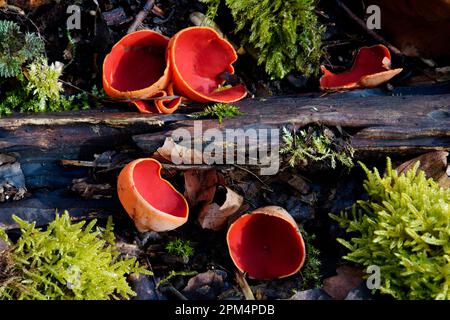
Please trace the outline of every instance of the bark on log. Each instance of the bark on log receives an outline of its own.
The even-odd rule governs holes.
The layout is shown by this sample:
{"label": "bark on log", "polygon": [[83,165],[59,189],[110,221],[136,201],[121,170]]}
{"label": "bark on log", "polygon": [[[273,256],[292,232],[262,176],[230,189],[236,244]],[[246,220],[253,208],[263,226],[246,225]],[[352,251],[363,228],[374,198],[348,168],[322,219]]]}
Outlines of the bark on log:
{"label": "bark on log", "polygon": [[[233,119],[225,119],[222,125],[218,125],[217,120],[202,120],[202,132],[215,127],[221,130],[232,129],[264,129],[279,128],[290,125],[299,128],[309,124],[318,123],[334,127],[339,126],[352,135],[352,144],[358,155],[362,156],[368,153],[395,153],[404,154],[432,150],[448,150],[450,146],[450,94],[434,96],[381,96],[354,98],[338,98],[334,96],[312,99],[293,97],[280,97],[264,99],[249,99],[238,103],[244,115]],[[140,135],[133,137],[137,145],[149,154],[153,153],[162,143],[166,137],[170,137],[175,129],[180,128],[185,129],[193,133],[193,120],[182,120],[173,125],[171,129],[166,131]]]}

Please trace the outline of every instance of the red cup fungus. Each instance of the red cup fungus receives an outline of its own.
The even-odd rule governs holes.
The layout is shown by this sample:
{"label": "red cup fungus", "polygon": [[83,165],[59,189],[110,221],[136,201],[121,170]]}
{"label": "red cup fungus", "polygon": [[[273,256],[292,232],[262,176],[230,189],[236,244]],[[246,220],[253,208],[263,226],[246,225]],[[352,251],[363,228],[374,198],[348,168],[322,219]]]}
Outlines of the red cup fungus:
{"label": "red cup fungus", "polygon": [[144,158],[135,160],[125,166],[119,175],[117,185],[118,197],[125,210],[134,221],[137,229],[141,232],[150,231],[155,231],[159,232],[172,230],[182,225],[187,221],[189,210],[187,202],[183,195],[176,190],[169,182],[161,177],[161,164],[153,158]]}
{"label": "red cup fungus", "polygon": [[170,64],[175,91],[188,98],[194,101],[201,102],[235,102],[245,97],[247,93],[244,85],[239,85],[231,87],[222,87],[224,81],[220,75],[227,73],[234,74],[234,69],[232,65],[237,59],[237,55],[232,45],[217,33],[214,29],[207,27],[191,27],[179,31],[170,41],[168,48],[168,60]]}
{"label": "red cup fungus", "polygon": [[[177,97],[173,99],[162,99],[154,100],[154,103],[150,103],[146,101],[142,100],[134,101],[133,103],[138,109],[142,113],[157,113],[170,114],[177,110],[182,101],[182,97]],[[167,88],[167,92],[163,91],[158,92],[154,97],[163,98],[167,96],[174,96],[173,86],[170,82]]]}
{"label": "red cup fungus", "polygon": [[250,214],[243,215],[234,222],[230,227],[227,234],[227,240],[229,252],[232,259],[237,268],[242,272],[246,272],[250,278],[261,280],[269,280],[287,277],[296,273],[300,270],[304,263],[305,259],[305,245],[297,225],[291,215],[281,207],[273,206],[256,209]]}
{"label": "red cup fungus", "polygon": [[180,103],[180,98],[169,102],[166,100],[155,100],[154,106],[144,100],[149,98],[166,96],[166,91],[170,84],[170,67],[166,58],[166,50],[169,42],[168,38],[158,33],[151,30],[144,30],[131,33],[125,36],[117,43],[113,47],[111,51],[106,57],[103,64],[103,86],[106,93],[113,98],[132,100],[141,112],[151,112],[170,113],[176,110]]}
{"label": "red cup fungus", "polygon": [[360,88],[372,88],[388,81],[403,70],[402,68],[395,69],[391,69],[391,56],[388,48],[382,45],[377,45],[370,47],[364,47],[359,50],[351,70],[339,74],[335,74],[328,70],[327,70],[325,66],[321,66],[321,69],[324,75],[320,78],[320,88],[323,90],[340,90]]}

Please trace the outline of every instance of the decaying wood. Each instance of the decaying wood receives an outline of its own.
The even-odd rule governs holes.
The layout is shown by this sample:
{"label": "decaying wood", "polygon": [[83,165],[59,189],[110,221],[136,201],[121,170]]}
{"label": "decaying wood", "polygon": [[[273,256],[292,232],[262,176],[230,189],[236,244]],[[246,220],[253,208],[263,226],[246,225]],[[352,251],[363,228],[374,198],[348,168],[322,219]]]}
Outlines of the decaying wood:
{"label": "decaying wood", "polygon": [[[13,154],[17,159],[24,175],[26,188],[31,195],[19,201],[9,201],[0,204],[0,224],[10,229],[16,227],[11,217],[16,214],[28,220],[36,220],[41,225],[53,219],[56,208],[60,211],[68,209],[74,217],[99,217],[120,212],[121,205],[116,198],[95,200],[82,198],[70,189],[74,179],[85,178],[91,170],[117,170],[121,167],[93,164],[97,156],[106,151],[114,151],[122,155],[130,153],[130,157],[151,156],[178,127],[192,132],[194,121],[189,115],[181,113],[169,115],[145,115],[134,112],[123,112],[116,110],[91,111],[39,114],[23,114],[0,118],[0,154]],[[202,120],[202,131],[212,128],[224,129],[277,128],[288,126],[298,128],[315,123],[340,128],[351,135],[357,157],[367,154],[414,154],[437,150],[450,151],[450,94],[422,96],[378,96],[358,97],[337,94],[318,98],[296,96],[261,99],[249,99],[236,103],[245,115],[225,120],[219,125],[217,119]],[[170,164],[166,169],[203,170],[217,169],[222,167],[199,164],[179,166]],[[3,157],[0,162],[7,163],[12,159]],[[195,110],[193,106],[180,112]]]}
{"label": "decaying wood", "polygon": [[[450,95],[440,95],[436,96],[399,96],[341,97],[331,96],[313,99],[293,97],[280,97],[264,99],[249,99],[238,103],[244,115],[240,117],[224,120],[223,125],[218,125],[217,120],[202,120],[202,132],[214,128],[218,128],[223,131],[227,129],[279,129],[285,126],[292,126],[298,128],[311,124],[318,123],[334,127],[338,126],[352,134],[352,144],[358,156],[368,153],[397,153],[401,154],[414,153],[430,150],[448,150],[450,146]],[[182,120],[173,125],[170,130],[135,136],[133,138],[137,145],[147,153],[153,153],[176,129],[182,128],[194,134],[194,120]]]}
{"label": "decaying wood", "polygon": [[67,209],[74,221],[85,219],[103,218],[117,213],[120,207],[120,203],[115,199],[87,200],[69,194],[63,190],[59,190],[51,191],[43,190],[34,192],[32,196],[18,201],[11,201],[0,204],[0,227],[7,230],[16,229],[18,226],[13,219],[14,214],[24,220],[31,221],[35,221],[37,226],[45,225],[54,220],[56,211],[61,214]]}

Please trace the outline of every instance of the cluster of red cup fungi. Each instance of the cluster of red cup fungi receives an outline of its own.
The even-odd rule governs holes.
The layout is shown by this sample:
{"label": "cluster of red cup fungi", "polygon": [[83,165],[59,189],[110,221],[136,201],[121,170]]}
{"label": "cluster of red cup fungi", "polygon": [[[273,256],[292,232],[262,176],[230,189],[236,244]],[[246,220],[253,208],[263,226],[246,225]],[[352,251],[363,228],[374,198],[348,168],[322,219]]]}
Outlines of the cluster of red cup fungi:
{"label": "cluster of red cup fungi", "polygon": [[232,65],[237,59],[237,55],[232,45],[218,34],[214,29],[206,27],[190,27],[180,31],[170,39],[152,30],[146,30],[138,31],[128,34],[115,44],[111,51],[105,58],[103,68],[103,84],[105,92],[113,98],[130,100],[142,113],[173,113],[179,106],[183,99],[199,102],[235,102],[245,97],[247,93],[244,85],[224,86],[223,73],[234,74],[234,69]]}
{"label": "cluster of red cup fungi", "polygon": [[[264,280],[287,277],[298,272],[305,262],[305,245],[297,225],[289,213],[279,207],[272,206],[258,209],[251,213],[242,215],[230,226],[227,235],[227,241],[229,252],[233,262],[240,271],[247,273],[250,278]],[[117,187],[119,198],[125,210],[134,221],[138,230],[142,232],[151,230],[160,232],[172,230],[182,225],[188,220],[189,210],[188,204],[184,196],[180,193],[166,180],[161,177],[161,165],[157,160],[150,158],[136,160],[126,165],[119,175]]]}

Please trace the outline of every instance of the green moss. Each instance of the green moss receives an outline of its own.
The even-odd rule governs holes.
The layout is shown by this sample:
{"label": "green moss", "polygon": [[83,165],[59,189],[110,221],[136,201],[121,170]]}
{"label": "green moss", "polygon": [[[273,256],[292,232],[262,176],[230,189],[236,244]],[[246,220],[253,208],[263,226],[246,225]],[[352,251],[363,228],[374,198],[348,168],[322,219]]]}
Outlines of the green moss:
{"label": "green moss", "polygon": [[6,233],[6,231],[1,228],[0,229],[0,239],[6,241],[4,242],[9,242],[9,239]]}
{"label": "green moss", "polygon": [[334,219],[352,235],[350,240],[338,239],[350,252],[343,258],[363,266],[376,265],[380,267],[381,277],[380,291],[399,299],[450,299],[450,189],[440,188],[437,183],[430,179],[427,180],[424,171],[417,171],[419,163],[411,170],[399,176],[392,168],[389,157],[386,172],[382,178],[377,169],[371,171],[361,164],[367,175],[364,185],[370,199],[366,201],[359,200],[351,212],[342,212],[340,216],[329,215]]}
{"label": "green moss", "polygon": [[[324,28],[318,24],[317,17],[314,11],[317,0],[224,0],[225,4],[231,11],[236,27],[235,31],[239,34],[243,45],[248,45],[254,50],[259,65],[263,65],[267,73],[273,78],[283,78],[292,71],[296,70],[308,76],[318,73],[319,61],[322,54],[321,45],[321,38]],[[200,0],[208,5],[207,16],[213,19],[218,12],[220,0]]]}
{"label": "green moss", "polygon": [[85,226],[85,222],[71,223],[69,215],[66,211],[62,216],[57,215],[54,221],[49,224],[46,230],[36,228],[34,223],[28,223],[14,216],[14,220],[20,225],[22,234],[20,238],[4,256],[3,263],[7,272],[0,273],[0,298],[7,299],[72,300],[100,300],[129,298],[135,294],[128,285],[126,277],[129,273],[150,274],[139,265],[135,258],[121,257],[115,246],[112,221],[110,218],[105,229],[98,227],[94,229],[95,219]]}
{"label": "green moss", "polygon": [[300,290],[306,290],[312,288],[319,288],[321,285],[321,273],[320,269],[321,265],[320,256],[320,250],[314,246],[312,242],[315,238],[315,235],[309,235],[302,231],[303,238],[305,242],[306,252],[306,258],[305,263],[300,272],[302,279],[300,286]]}
{"label": "green moss", "polygon": [[[60,78],[63,71],[63,64],[57,62],[49,64],[44,55],[44,42],[36,33],[23,34],[15,22],[0,20],[0,88],[2,93],[0,97],[0,115],[10,115],[13,111],[28,112],[45,112],[87,109],[92,105],[99,106],[98,101],[91,101],[87,92],[69,96],[64,94]],[[101,98],[100,94],[96,88],[90,95]]]}
{"label": "green moss", "polygon": [[285,155],[288,159],[289,165],[293,167],[299,164],[305,165],[312,161],[329,161],[330,166],[335,169],[337,162],[349,168],[353,168],[353,158],[354,150],[348,142],[335,139],[335,137],[332,131],[322,126],[310,126],[309,128],[301,130],[297,133],[293,133],[284,127],[282,137],[283,144],[280,150],[280,154]]}
{"label": "green moss", "polygon": [[219,120],[219,124],[221,124],[224,118],[232,118],[238,116],[243,115],[239,108],[230,104],[222,103],[217,103],[211,106],[207,106],[203,111],[197,113],[191,114],[191,117],[195,119],[204,118],[216,118]]}
{"label": "green moss", "polygon": [[182,257],[190,257],[194,254],[194,250],[189,240],[183,241],[185,240],[180,239],[176,239],[171,241],[170,241],[166,244],[165,248],[168,252],[168,253],[176,255]]}
{"label": "green moss", "polygon": [[38,57],[42,57],[44,54],[45,43],[36,33],[22,33],[18,25],[12,21],[0,20],[0,77],[8,78],[18,76],[22,71],[23,65],[31,62]]}

